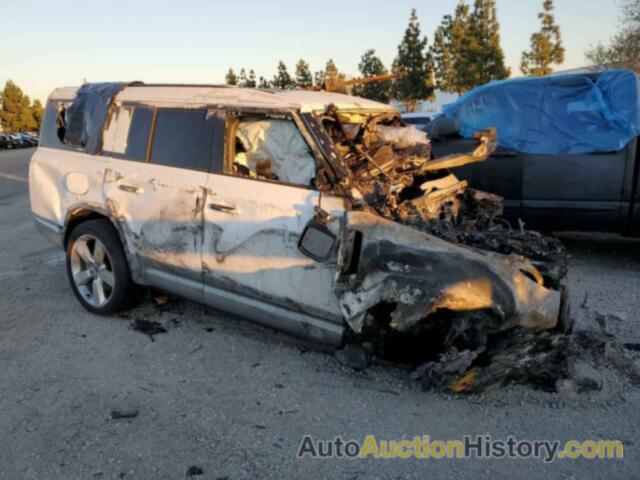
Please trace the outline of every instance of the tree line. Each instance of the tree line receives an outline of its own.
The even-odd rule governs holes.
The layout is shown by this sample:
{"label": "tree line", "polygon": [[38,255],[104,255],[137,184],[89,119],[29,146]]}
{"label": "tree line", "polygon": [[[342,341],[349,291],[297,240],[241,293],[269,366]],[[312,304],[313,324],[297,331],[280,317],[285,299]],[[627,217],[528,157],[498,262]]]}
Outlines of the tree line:
{"label": "tree line", "polygon": [[40,131],[43,113],[43,108],[41,102],[36,99],[32,101],[29,96],[24,94],[22,90],[12,81],[8,79],[4,88],[0,94],[0,121],[3,131],[8,132]]}
{"label": "tree line", "polygon": [[[242,68],[237,75],[231,67],[224,78],[227,84],[248,87],[288,89],[328,86],[332,90],[387,103],[392,98],[405,102],[409,110],[415,108],[416,101],[432,98],[435,90],[460,94],[490,81],[508,78],[511,72],[504,62],[504,54],[500,44],[500,27],[497,17],[495,0],[474,0],[472,6],[462,0],[450,15],[445,15],[434,33],[431,46],[422,34],[415,8],[411,13],[408,25],[391,66],[387,68],[374,49],[365,50],[357,68],[362,78],[393,73],[403,75],[397,79],[345,87],[340,84],[347,78],[332,59],[328,59],[323,69],[312,73],[309,63],[300,58],[292,75],[283,61],[279,61],[276,74],[272,79],[257,77],[255,71]],[[619,29],[606,46],[601,43],[586,49],[585,58],[594,64],[610,68],[623,68],[640,72],[640,0],[622,0]],[[564,62],[564,52],[560,30],[553,16],[553,0],[544,0],[539,14],[540,30],[531,34],[529,50],[522,52],[520,70],[525,75],[546,75],[552,72],[554,66]],[[43,108],[39,100],[32,100],[13,82],[9,79],[0,93],[0,124],[4,131],[26,131],[39,130],[42,120]]]}
{"label": "tree line", "polygon": [[[391,66],[387,68],[374,49],[368,49],[362,56],[357,70],[362,77],[384,75],[388,73],[399,74],[395,79],[340,88],[340,82],[346,79],[346,75],[339,71],[333,60],[328,60],[324,69],[312,74],[308,63],[302,58],[296,63],[294,75],[290,74],[285,63],[279,60],[276,75],[270,80],[261,76],[256,80],[255,71],[242,69],[237,75],[231,67],[225,76],[226,84],[248,87],[271,88],[283,89],[338,86],[330,90],[348,93],[386,103],[392,98],[405,102],[409,110],[414,110],[417,100],[432,99],[435,89],[460,94],[490,81],[508,78],[511,73],[504,61],[504,53],[500,44],[500,26],[498,21],[495,0],[474,0],[472,5],[461,0],[451,15],[445,15],[433,34],[433,43],[429,45],[427,37],[422,35],[420,25],[415,8],[411,13],[408,25]],[[559,27],[552,16],[553,0],[544,0],[540,15],[540,31],[532,34],[530,50],[523,52],[520,68],[524,75],[545,75],[552,72],[554,65],[564,62],[564,52]]]}
{"label": "tree line", "polygon": [[589,48],[585,53],[586,58],[595,65],[602,65],[609,68],[619,68],[631,70],[640,73],[640,0],[623,0],[620,6],[621,10],[618,32],[611,38],[608,45],[598,44]]}

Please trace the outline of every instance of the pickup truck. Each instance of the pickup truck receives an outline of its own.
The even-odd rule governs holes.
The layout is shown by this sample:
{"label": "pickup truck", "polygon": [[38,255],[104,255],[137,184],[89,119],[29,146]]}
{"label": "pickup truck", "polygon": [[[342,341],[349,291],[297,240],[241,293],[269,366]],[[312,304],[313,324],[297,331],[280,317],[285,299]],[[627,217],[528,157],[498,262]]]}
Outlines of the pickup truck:
{"label": "pickup truck", "polygon": [[[546,231],[596,231],[613,232],[631,236],[640,236],[640,190],[639,186],[640,156],[639,139],[635,138],[622,150],[615,152],[593,153],[569,155],[541,155],[523,153],[500,148],[484,162],[456,168],[456,177],[467,180],[475,188],[502,196],[504,200],[504,216],[513,226],[517,226],[520,219],[530,228]],[[436,158],[452,153],[464,151],[473,141],[453,134],[446,136],[432,138],[432,150]]]}
{"label": "pickup truck", "polygon": [[[540,134],[536,145],[527,142],[530,137],[522,135],[521,149],[512,148],[515,142],[502,142],[500,126],[512,112],[534,116],[539,112],[509,104],[502,102],[496,109],[494,118],[489,111],[481,112],[483,121],[498,123],[498,139],[500,146],[485,162],[472,164],[456,169],[456,175],[478,189],[504,197],[504,217],[516,228],[521,220],[529,228],[547,231],[596,231],[613,232],[631,236],[640,236],[640,141],[637,135],[617,150],[589,151],[589,141],[594,144],[593,150],[604,150],[595,142],[599,142],[597,127],[606,135],[610,134],[597,117],[584,116],[571,123],[563,119],[567,126],[555,124],[545,133],[545,125],[527,127],[534,137]],[[436,118],[426,129],[432,141],[432,150],[435,158],[459,151],[465,151],[472,140],[460,135],[461,125],[468,119],[461,115],[460,121],[453,115]],[[556,138],[563,135],[566,142],[565,151],[545,153]],[[487,101],[487,94],[483,94],[484,98],[475,98],[472,115],[477,115],[478,105],[485,106],[489,110],[494,103]],[[640,105],[637,92],[623,107]],[[557,108],[564,98],[559,96],[555,105],[549,106],[544,115]],[[569,111],[582,101],[576,93],[576,100],[567,103]],[[492,100],[503,94],[493,85]],[[542,94],[548,102],[550,88],[546,85]],[[496,86],[503,91],[511,80]],[[502,131],[511,134],[508,125],[502,125]],[[578,145],[580,153],[573,153],[573,145]],[[640,118],[640,114],[636,109],[634,119]],[[597,81],[598,75],[592,75],[590,80]],[[571,87],[582,96],[584,91]],[[545,142],[545,134],[549,135],[549,141]],[[536,87],[528,87],[534,93]],[[510,98],[519,100],[516,94]]]}

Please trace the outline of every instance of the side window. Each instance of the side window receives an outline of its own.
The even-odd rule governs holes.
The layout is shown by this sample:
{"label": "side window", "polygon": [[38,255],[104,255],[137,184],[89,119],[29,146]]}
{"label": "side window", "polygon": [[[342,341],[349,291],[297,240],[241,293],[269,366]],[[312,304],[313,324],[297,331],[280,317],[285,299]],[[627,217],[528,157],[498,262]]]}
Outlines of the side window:
{"label": "side window", "polygon": [[129,107],[116,107],[111,113],[103,133],[103,152],[108,155],[122,158],[126,148],[128,132],[130,127],[133,108]]}
{"label": "side window", "polygon": [[149,134],[151,128],[153,113],[152,109],[141,107],[121,106],[114,110],[109,119],[103,135],[103,140],[104,154],[119,158],[137,161],[145,161]]}
{"label": "side window", "polygon": [[124,155],[126,159],[142,161],[146,161],[146,155],[148,143],[148,139],[151,128],[153,116],[152,110],[147,108],[135,108],[131,119],[131,123],[128,134],[126,149]]}
{"label": "side window", "polygon": [[41,127],[40,138],[40,146],[65,150],[72,150],[81,151],[83,150],[64,143],[66,127],[66,109],[71,102],[69,101],[58,101],[52,100],[47,102],[43,118],[43,123]]}
{"label": "side window", "polygon": [[315,184],[316,167],[315,160],[304,138],[295,123],[290,119],[283,116],[275,117],[263,115],[261,116],[240,116],[232,119],[228,131],[227,147],[229,155],[226,164],[226,172],[238,176],[289,183],[309,187]]}
{"label": "side window", "polygon": [[199,155],[199,144],[206,114],[205,110],[169,109],[158,109],[156,116],[156,120],[150,156],[150,161],[157,164],[191,169],[206,170],[208,166],[209,152],[203,155]]}

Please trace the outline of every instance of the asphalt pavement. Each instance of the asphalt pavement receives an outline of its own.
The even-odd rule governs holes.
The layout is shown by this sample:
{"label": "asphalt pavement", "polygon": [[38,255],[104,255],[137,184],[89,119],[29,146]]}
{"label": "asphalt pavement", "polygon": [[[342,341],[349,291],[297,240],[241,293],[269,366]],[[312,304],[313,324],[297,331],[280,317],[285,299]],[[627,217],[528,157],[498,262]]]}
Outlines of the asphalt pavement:
{"label": "asphalt pavement", "polygon": [[35,150],[35,148],[21,149],[0,151],[0,202],[4,201],[14,196],[28,192],[28,160]]}
{"label": "asphalt pavement", "polygon": [[[453,478],[608,479],[637,477],[640,467],[640,391],[631,385],[606,382],[602,394],[579,399],[513,386],[475,396],[457,396],[423,392],[408,380],[406,371],[391,367],[376,366],[360,372],[341,366],[331,354],[232,316],[188,302],[172,300],[160,306],[150,297],[138,308],[122,316],[103,318],[88,314],[74,298],[67,283],[63,252],[43,240],[33,228],[27,192],[28,159],[34,150],[0,151],[0,435],[0,479],[153,479],[336,478],[340,479]],[[299,459],[296,455],[306,434],[317,440],[361,440],[369,433],[381,440],[401,440],[429,434],[432,439],[461,439],[463,435],[490,435],[494,438],[563,440],[618,439],[624,442],[623,460],[558,460],[550,464],[538,459]],[[625,342],[640,342],[637,317],[640,310],[640,242],[606,235],[564,235],[572,255],[570,281],[573,302],[580,305],[586,294],[591,307],[620,316],[612,326]],[[168,331],[151,337],[131,328],[134,319],[158,320]]]}

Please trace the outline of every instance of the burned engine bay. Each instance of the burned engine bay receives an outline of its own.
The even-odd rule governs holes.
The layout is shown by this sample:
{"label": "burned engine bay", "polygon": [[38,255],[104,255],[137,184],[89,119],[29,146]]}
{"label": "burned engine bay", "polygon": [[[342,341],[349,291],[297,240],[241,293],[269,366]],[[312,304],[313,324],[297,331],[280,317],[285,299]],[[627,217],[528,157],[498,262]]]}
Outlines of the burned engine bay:
{"label": "burned engine bay", "polygon": [[520,255],[530,260],[542,274],[546,285],[556,289],[560,287],[567,271],[566,253],[560,241],[555,238],[518,227],[514,229],[502,217],[502,197],[470,188],[467,182],[458,180],[451,169],[468,164],[486,160],[497,147],[496,131],[492,129],[476,133],[477,144],[475,150],[433,159],[431,153],[430,141],[425,133],[412,126],[405,126],[396,112],[377,114],[344,113],[330,105],[321,120],[336,148],[352,175],[352,181],[364,198],[364,203],[382,217],[426,232],[451,242],[498,253]]}
{"label": "burned engine bay", "polygon": [[[358,252],[343,252],[339,261],[345,274],[338,280],[336,290],[353,336],[339,358],[354,359],[360,367],[364,358],[375,358],[407,366],[424,388],[460,392],[476,392],[500,385],[520,383],[551,391],[571,376],[569,351],[577,351],[566,347],[571,343],[568,293],[566,288],[567,254],[560,240],[508,224],[502,217],[502,199],[495,195],[475,190],[454,175],[455,167],[486,160],[497,147],[496,130],[476,132],[475,150],[433,159],[428,135],[413,126],[406,126],[396,112],[373,113],[343,112],[330,105],[318,119],[331,139],[349,178],[341,183],[342,190],[350,192],[354,211],[347,216],[354,229],[343,229],[349,236],[365,230],[367,239],[355,241]],[[385,240],[402,236],[401,246]],[[361,260],[355,270],[352,261],[357,254]],[[597,335],[591,336],[591,345],[600,342]],[[516,269],[523,275],[511,274]],[[330,186],[319,184],[321,190]]]}

